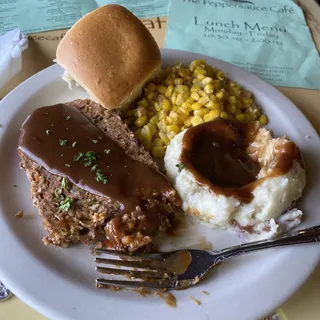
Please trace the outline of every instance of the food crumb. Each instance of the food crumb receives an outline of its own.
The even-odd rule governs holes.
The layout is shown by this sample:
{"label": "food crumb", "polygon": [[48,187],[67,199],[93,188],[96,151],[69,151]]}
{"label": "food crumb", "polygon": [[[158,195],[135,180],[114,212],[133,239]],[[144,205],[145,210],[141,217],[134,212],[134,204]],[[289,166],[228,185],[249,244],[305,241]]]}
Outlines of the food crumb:
{"label": "food crumb", "polygon": [[306,135],[305,137],[306,139],[310,139],[312,138],[308,135]]}
{"label": "food crumb", "polygon": [[118,291],[122,289],[120,286],[109,286],[109,288],[113,291]]}
{"label": "food crumb", "polygon": [[168,292],[157,292],[156,295],[157,295],[164,300],[167,305],[173,308],[176,308],[177,306],[176,297],[175,299],[174,295]]}
{"label": "food crumb", "polygon": [[16,183],[15,185],[14,183],[13,187],[17,187]]}
{"label": "food crumb", "polygon": [[95,256],[95,249],[93,248],[91,248],[90,251],[91,256]]}
{"label": "food crumb", "polygon": [[208,295],[210,294],[206,291],[200,291],[204,294]]}
{"label": "food crumb", "polygon": [[192,282],[193,285],[199,283],[200,280],[199,276],[196,276]]}
{"label": "food crumb", "polygon": [[100,289],[108,289],[114,291],[118,291],[122,289],[120,286],[110,285],[96,284],[96,287]]}
{"label": "food crumb", "polygon": [[15,216],[17,218],[22,218],[24,214],[23,210],[21,210],[17,212],[16,211]]}
{"label": "food crumb", "polygon": [[154,293],[150,290],[146,289],[142,287],[136,289],[132,289],[132,291],[137,293],[142,296],[145,297],[148,295],[150,295]]}
{"label": "food crumb", "polygon": [[95,243],[95,248],[97,249],[101,249],[102,247],[102,242],[99,242],[99,241]]}
{"label": "food crumb", "polygon": [[45,246],[46,244],[46,246],[50,245],[50,242],[47,236],[42,239],[42,240]]}
{"label": "food crumb", "polygon": [[201,303],[199,300],[191,296],[190,295],[191,300],[197,305],[200,305]]}

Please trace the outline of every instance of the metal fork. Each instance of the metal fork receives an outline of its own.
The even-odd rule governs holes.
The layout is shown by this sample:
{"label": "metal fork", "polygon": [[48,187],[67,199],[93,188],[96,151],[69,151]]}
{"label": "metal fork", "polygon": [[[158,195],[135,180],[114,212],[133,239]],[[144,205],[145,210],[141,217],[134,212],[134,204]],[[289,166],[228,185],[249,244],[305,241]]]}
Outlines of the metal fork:
{"label": "metal fork", "polygon": [[[96,269],[99,273],[116,275],[128,277],[130,280],[125,280],[97,278],[95,283],[99,287],[119,287],[142,288],[152,290],[170,290],[185,289],[194,285],[207,275],[214,266],[230,258],[255,251],[282,246],[314,242],[320,241],[320,225],[317,226],[282,235],[274,239],[265,240],[247,243],[219,250],[209,251],[189,249],[160,253],[129,253],[105,249],[96,249],[94,254],[98,255],[95,260],[98,265]],[[111,259],[100,257],[105,254],[117,256],[121,259]],[[126,269],[105,267],[100,265],[103,265],[114,265],[120,267],[126,267]]]}
{"label": "metal fork", "polygon": [[7,300],[13,295],[11,291],[0,281],[0,302],[6,301]]}

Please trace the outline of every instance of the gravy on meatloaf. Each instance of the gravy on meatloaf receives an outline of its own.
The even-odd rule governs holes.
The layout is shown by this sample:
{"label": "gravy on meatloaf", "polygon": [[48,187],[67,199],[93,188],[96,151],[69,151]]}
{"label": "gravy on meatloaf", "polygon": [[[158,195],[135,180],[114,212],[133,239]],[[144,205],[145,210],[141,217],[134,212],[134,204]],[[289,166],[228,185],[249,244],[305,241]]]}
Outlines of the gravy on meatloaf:
{"label": "gravy on meatloaf", "polygon": [[[164,175],[145,163],[131,159],[121,147],[92,123],[78,110],[74,107],[59,104],[53,106],[40,108],[34,111],[26,120],[22,126],[19,144],[19,150],[30,159],[43,167],[52,174],[68,178],[73,184],[86,191],[106,198],[111,202],[116,202],[120,204],[119,212],[114,213],[115,218],[106,226],[106,230],[119,239],[125,234],[131,233],[129,220],[138,221],[138,226],[135,222],[135,231],[144,230],[144,234],[151,235],[158,230],[162,223],[163,217],[157,204],[162,198],[171,196],[174,191]],[[144,212],[149,216],[145,220]],[[129,237],[127,242],[132,242]]]}

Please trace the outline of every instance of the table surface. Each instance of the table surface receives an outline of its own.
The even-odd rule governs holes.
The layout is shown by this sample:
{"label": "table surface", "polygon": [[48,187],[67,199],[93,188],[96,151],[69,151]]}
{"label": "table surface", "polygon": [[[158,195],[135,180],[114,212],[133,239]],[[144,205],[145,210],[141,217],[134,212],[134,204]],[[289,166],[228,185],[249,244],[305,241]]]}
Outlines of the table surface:
{"label": "table surface", "polygon": [[[5,88],[0,91],[0,99],[13,88],[33,74],[50,65],[55,56],[55,50],[58,44],[59,40],[54,41],[49,39],[63,38],[62,37],[66,30],[42,33],[39,40],[39,34],[32,35],[30,39],[29,48],[23,54],[23,69]],[[289,320],[320,320],[320,306],[319,302],[320,292],[320,267],[319,265],[304,285],[281,307],[285,316]],[[320,114],[319,109],[320,91],[294,88],[277,88],[297,105],[310,121],[319,134],[320,132]],[[0,320],[11,320],[15,319],[30,320],[44,320],[44,317],[26,305],[17,298],[14,297],[9,300],[0,304]],[[318,48],[320,48],[320,9],[313,0],[299,1],[305,11],[307,20]],[[151,33],[153,34],[160,47],[163,47],[165,34],[166,17],[163,17],[156,21],[154,18],[154,27],[149,23]]]}

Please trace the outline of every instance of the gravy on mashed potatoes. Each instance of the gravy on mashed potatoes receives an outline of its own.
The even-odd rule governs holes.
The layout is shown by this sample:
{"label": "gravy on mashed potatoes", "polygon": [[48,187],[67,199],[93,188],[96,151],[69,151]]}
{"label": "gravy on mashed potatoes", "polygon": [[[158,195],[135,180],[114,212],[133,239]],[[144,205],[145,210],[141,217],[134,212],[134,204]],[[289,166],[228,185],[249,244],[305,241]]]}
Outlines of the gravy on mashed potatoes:
{"label": "gravy on mashed potatoes", "polygon": [[[172,182],[183,200],[183,209],[189,213],[217,228],[226,228],[236,226],[241,229],[255,233],[261,232],[261,224],[277,218],[289,208],[292,202],[300,197],[305,184],[305,172],[300,152],[296,145],[285,138],[273,138],[268,130],[259,127],[254,124],[246,124],[239,121],[233,121],[220,119],[193,127],[177,135],[168,146],[165,158],[165,167],[169,178]],[[269,231],[266,223],[264,231]]]}

